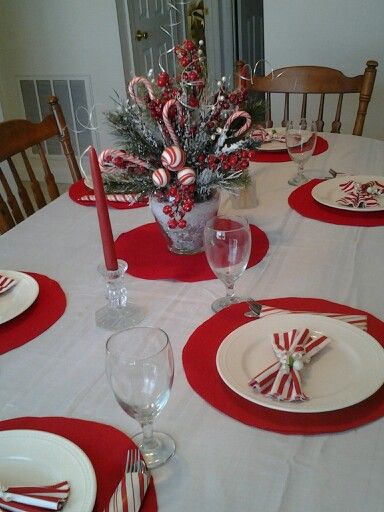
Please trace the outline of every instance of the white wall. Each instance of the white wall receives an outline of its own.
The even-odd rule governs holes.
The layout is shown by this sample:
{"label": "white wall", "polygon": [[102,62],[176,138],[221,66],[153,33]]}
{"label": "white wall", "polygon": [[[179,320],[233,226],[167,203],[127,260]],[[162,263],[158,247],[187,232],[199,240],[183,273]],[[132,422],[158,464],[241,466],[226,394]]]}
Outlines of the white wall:
{"label": "white wall", "polygon": [[114,89],[124,93],[124,78],[116,10],[115,0],[0,0],[0,101],[5,119],[24,115],[19,84],[19,76],[71,76],[89,76],[91,84],[91,100],[96,107],[96,120],[99,127],[99,140],[101,149],[113,141],[102,112],[112,107],[111,97]]}
{"label": "white wall", "polygon": [[[383,114],[384,94],[384,0],[369,0],[365,3],[361,0],[264,0],[265,56],[274,69],[290,65],[321,65],[338,68],[350,76],[361,74],[365,66],[366,61],[370,59],[377,60],[379,64],[373,96],[369,107],[363,134],[364,136],[384,139],[384,118]],[[343,124],[346,131],[351,131],[352,120],[347,116]],[[344,108],[351,103],[346,100]]]}

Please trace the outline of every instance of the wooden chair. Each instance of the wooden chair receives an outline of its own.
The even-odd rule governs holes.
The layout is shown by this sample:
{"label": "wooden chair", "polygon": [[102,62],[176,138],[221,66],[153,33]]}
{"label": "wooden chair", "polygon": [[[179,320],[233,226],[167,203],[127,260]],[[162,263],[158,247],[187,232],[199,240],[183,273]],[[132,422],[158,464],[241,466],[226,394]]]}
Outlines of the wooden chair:
{"label": "wooden chair", "polygon": [[[27,154],[27,149],[36,146],[41,163],[50,200],[59,197],[59,191],[45,154],[43,146],[43,142],[53,137],[58,137],[69,167],[73,182],[78,181],[81,176],[70,139],[69,131],[62,111],[57,98],[53,96],[49,101],[50,113],[40,123],[33,123],[24,119],[11,120],[0,123],[0,163],[7,161],[16,187],[12,187],[0,166],[0,182],[5,193],[6,201],[0,194],[0,235],[36,211],[35,208],[39,209],[46,205],[46,200],[43,194],[42,189]],[[17,160],[22,160],[30,182],[34,203],[22,181],[21,175],[17,169]],[[18,202],[12,190],[16,188],[20,202]]]}
{"label": "wooden chair", "polygon": [[236,85],[240,88],[244,88],[257,93],[265,93],[266,109],[265,124],[267,128],[274,126],[271,117],[271,93],[284,93],[284,113],[281,125],[285,126],[289,117],[290,95],[302,94],[301,109],[301,117],[306,117],[308,95],[316,94],[320,95],[319,105],[317,117],[317,131],[323,131],[324,125],[323,119],[325,99],[325,94],[339,94],[335,116],[331,128],[331,133],[340,133],[341,122],[340,121],[343,97],[347,93],[359,93],[359,102],[353,131],[353,135],[362,135],[367,110],[371,97],[376,75],[377,61],[369,60],[366,64],[364,74],[353,77],[347,77],[340,71],[332,68],[317,66],[296,66],[277,69],[266,76],[256,76],[250,77],[249,67],[242,61],[236,62]]}

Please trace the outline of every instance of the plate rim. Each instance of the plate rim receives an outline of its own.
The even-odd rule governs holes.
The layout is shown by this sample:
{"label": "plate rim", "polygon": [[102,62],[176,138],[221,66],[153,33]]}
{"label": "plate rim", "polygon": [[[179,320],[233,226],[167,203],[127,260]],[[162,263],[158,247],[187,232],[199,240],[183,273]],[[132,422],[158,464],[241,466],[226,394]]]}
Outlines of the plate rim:
{"label": "plate rim", "polygon": [[21,314],[29,308],[36,300],[39,294],[40,290],[39,284],[35,278],[25,272],[4,269],[0,269],[0,274],[26,281],[27,281],[33,285],[34,289],[29,300],[20,308],[16,311],[18,312],[4,317],[6,319],[0,319],[0,325],[1,325],[15,318]]}
{"label": "plate rim", "polygon": [[344,324],[351,330],[363,337],[368,337],[370,341],[375,343],[371,346],[376,348],[379,355],[379,347],[381,357],[384,362],[384,348],[373,336],[357,327],[340,320],[319,314],[303,313],[278,313],[258,319],[254,322],[246,322],[227,335],[222,341],[216,352],[216,369],[221,379],[234,393],[250,402],[263,407],[284,412],[299,413],[321,413],[344,409],[361,402],[374,394],[384,383],[384,372],[379,381],[374,387],[375,389],[364,396],[341,405],[334,405],[330,407],[311,406],[311,400],[296,402],[278,401],[265,397],[259,393],[253,391],[249,387],[249,394],[243,392],[235,387],[227,376],[223,375],[223,371],[220,367],[220,358],[223,357],[223,351],[232,343],[231,338],[242,329],[254,325],[258,322],[270,323],[274,319],[271,317],[290,317],[290,320],[294,319],[299,316],[304,320],[315,321],[322,317],[322,322]]}
{"label": "plate rim", "polygon": [[[14,429],[10,429],[0,430],[0,442],[2,437],[17,437],[24,436],[27,438],[34,438],[38,440],[43,439],[49,441],[53,441],[55,445],[69,449],[68,452],[78,466],[81,460],[84,469],[84,473],[88,478],[88,484],[90,488],[87,492],[85,506],[90,507],[81,511],[84,512],[92,512],[96,501],[97,483],[95,470],[88,456],[77,444],[63,436],[52,432],[35,429],[27,429],[18,428]],[[44,458],[44,454],[42,454],[42,458]],[[87,485],[87,480],[84,481]],[[76,458],[74,454],[78,455]]]}
{"label": "plate rim", "polygon": [[350,179],[356,179],[356,178],[365,180],[380,179],[384,182],[384,177],[382,176],[370,174],[364,175],[361,174],[357,175],[349,175],[347,174],[342,176],[324,180],[314,186],[311,191],[312,198],[316,201],[321,204],[335,209],[347,211],[351,212],[364,213],[369,213],[381,211],[384,211],[384,204],[383,206],[364,208],[355,208],[347,206],[336,204],[329,201],[323,199],[317,195],[319,189],[326,188],[331,183],[335,183],[340,184],[342,181]]}

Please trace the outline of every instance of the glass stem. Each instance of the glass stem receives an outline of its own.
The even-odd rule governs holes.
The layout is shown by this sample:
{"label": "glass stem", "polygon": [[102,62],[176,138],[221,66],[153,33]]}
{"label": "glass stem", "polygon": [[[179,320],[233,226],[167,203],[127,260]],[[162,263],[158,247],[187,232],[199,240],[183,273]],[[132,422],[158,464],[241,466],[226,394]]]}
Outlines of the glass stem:
{"label": "glass stem", "polygon": [[154,448],[156,443],[154,442],[153,433],[153,424],[152,422],[142,423],[141,425],[143,433],[143,440],[142,444],[144,449],[152,449]]}
{"label": "glass stem", "polygon": [[304,169],[304,163],[302,162],[301,161],[298,165],[298,175],[301,176],[303,175]]}
{"label": "glass stem", "polygon": [[234,295],[234,283],[228,284],[229,283],[225,283],[226,289],[226,299],[231,299]]}

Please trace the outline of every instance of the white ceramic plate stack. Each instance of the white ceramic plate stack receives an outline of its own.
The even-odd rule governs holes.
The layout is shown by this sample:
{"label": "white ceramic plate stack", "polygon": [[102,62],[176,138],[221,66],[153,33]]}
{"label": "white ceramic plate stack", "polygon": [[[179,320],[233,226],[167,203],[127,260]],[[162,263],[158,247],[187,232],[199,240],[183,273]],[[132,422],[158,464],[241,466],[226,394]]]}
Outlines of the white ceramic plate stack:
{"label": "white ceramic plate stack", "polygon": [[0,275],[8,276],[16,280],[17,284],[7,291],[0,295],[0,325],[14,318],[22,313],[33,304],[39,293],[39,286],[37,282],[34,278],[27,274],[20,272],[8,270],[0,270]]}
{"label": "white ceramic plate stack", "polygon": [[368,175],[343,175],[321,182],[312,189],[312,197],[318,202],[327,206],[342,210],[355,211],[366,213],[384,210],[384,196],[375,196],[380,205],[364,208],[355,208],[351,206],[346,206],[337,202],[345,196],[345,192],[340,188],[340,184],[344,183],[351,180],[361,183],[366,183],[370,181],[377,181],[384,184],[384,179],[382,176]]}
{"label": "white ceramic plate stack", "polygon": [[[324,412],[345,408],[366,399],[378,390],[384,382],[384,350],[377,340],[364,331],[346,322],[320,315],[291,313],[293,314],[276,314],[245,324],[228,335],[219,347],[216,358],[217,369],[223,381],[237,394],[250,401],[268,408],[298,413]],[[307,401],[293,402],[277,401],[253,390],[248,384],[252,378],[276,360],[272,350],[271,335],[276,332],[287,332],[293,328],[306,328],[323,333],[332,339],[330,344],[317,354],[301,372],[302,385],[305,393],[311,398]]]}
{"label": "white ceramic plate stack", "polygon": [[278,137],[285,136],[286,129],[283,127],[278,127],[272,128],[265,129],[271,139],[271,140],[262,143],[257,149],[264,151],[277,152],[286,151],[286,146],[285,141],[283,142],[278,140],[274,140],[273,137]]}
{"label": "white ceramic plate stack", "polygon": [[31,430],[8,430],[0,432],[0,482],[6,486],[39,486],[53,484],[66,480],[70,483],[70,493],[69,498],[64,508],[65,512],[92,512],[96,496],[96,479],[93,467],[89,459],[81,449],[70,441],[60,436],[46,432]]}

